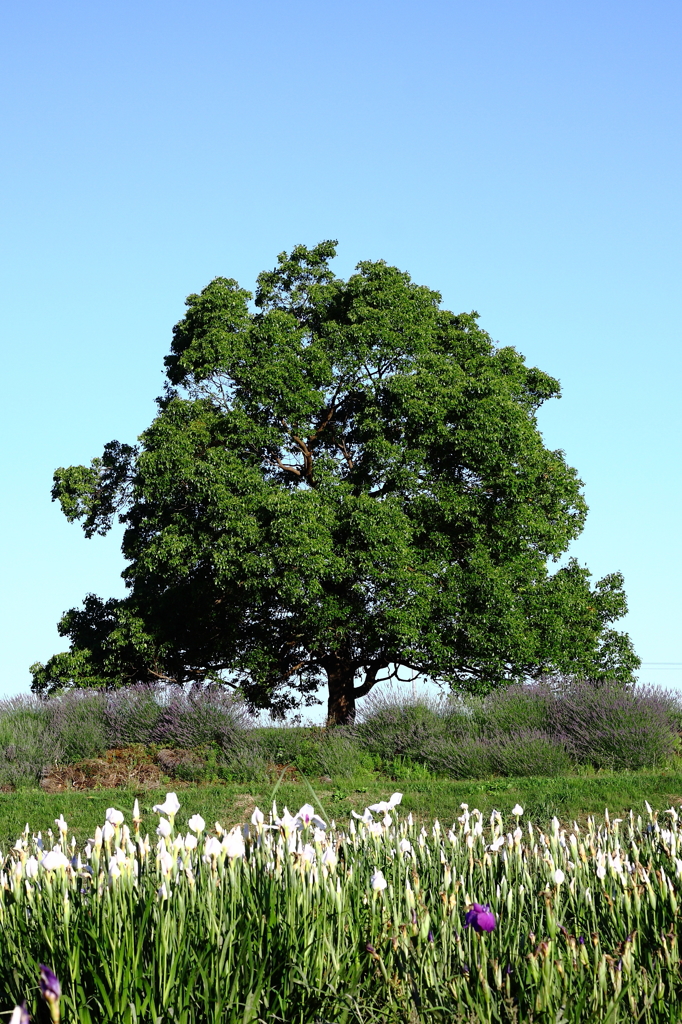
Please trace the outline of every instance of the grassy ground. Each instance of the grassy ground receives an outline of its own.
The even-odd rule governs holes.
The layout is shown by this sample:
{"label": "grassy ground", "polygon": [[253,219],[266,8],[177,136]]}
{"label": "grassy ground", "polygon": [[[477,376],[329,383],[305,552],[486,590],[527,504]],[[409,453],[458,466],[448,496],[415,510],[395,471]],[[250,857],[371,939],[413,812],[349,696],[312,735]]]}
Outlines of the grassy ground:
{"label": "grassy ground", "polygon": [[[395,790],[403,793],[402,812],[428,823],[436,818],[448,827],[461,812],[460,805],[463,801],[487,814],[494,808],[508,814],[517,802],[525,808],[527,818],[545,827],[554,814],[564,823],[584,822],[589,814],[602,815],[607,806],[612,817],[622,816],[631,809],[641,814],[645,799],[658,810],[682,803],[682,767],[658,772],[606,773],[550,779],[530,777],[479,781],[455,781],[434,778],[398,779],[371,774],[337,783],[315,778],[281,782],[274,795],[280,812],[286,804],[294,812],[305,802],[316,804],[325,818],[346,822],[352,809],[362,811],[366,805],[386,798]],[[183,829],[189,816],[199,812],[211,827],[216,820],[226,827],[247,820],[256,804],[267,813],[271,805],[275,786],[266,784],[250,786],[226,783],[198,785],[173,782],[160,789],[123,788],[47,793],[35,788],[0,794],[0,848],[6,852],[28,822],[32,831],[47,832],[61,812],[79,844],[92,835],[96,825],[103,822],[107,807],[113,806],[123,811],[130,823],[133,801],[137,795],[143,817],[142,829],[154,833],[158,820],[152,806],[162,801],[168,788],[177,791],[182,807],[175,821]]]}

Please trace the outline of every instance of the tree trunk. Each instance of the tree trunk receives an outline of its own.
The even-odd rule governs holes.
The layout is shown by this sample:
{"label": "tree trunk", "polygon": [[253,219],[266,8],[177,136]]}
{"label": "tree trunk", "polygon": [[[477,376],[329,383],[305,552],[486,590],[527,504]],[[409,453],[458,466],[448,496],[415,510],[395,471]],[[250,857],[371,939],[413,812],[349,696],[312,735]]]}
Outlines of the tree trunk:
{"label": "tree trunk", "polygon": [[354,684],[355,670],[350,661],[338,656],[331,656],[322,663],[327,675],[328,687],[328,710],[327,725],[353,724],[355,716],[355,688]]}

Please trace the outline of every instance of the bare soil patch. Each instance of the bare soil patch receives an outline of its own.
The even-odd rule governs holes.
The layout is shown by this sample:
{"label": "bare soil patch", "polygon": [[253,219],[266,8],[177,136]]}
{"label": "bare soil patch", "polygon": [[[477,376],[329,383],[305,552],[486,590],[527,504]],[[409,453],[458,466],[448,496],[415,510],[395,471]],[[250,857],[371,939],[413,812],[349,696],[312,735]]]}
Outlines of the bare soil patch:
{"label": "bare soil patch", "polygon": [[119,748],[107,751],[103,757],[83,760],[73,764],[54,766],[47,771],[41,780],[41,789],[51,793],[69,790],[82,790],[136,786],[142,789],[159,787],[167,773],[164,767],[158,760],[158,755],[149,754],[143,748],[137,747]]}

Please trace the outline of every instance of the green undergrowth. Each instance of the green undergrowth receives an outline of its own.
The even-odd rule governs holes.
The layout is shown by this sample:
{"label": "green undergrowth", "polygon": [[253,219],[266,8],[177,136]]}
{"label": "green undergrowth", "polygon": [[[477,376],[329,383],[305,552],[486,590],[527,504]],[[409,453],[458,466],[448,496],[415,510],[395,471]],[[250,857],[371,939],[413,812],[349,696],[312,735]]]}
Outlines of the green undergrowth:
{"label": "green undergrowth", "polygon": [[162,801],[168,789],[176,789],[182,806],[176,820],[180,829],[186,829],[187,818],[199,812],[211,827],[216,820],[226,827],[246,821],[256,805],[267,813],[272,804],[273,792],[280,812],[285,805],[295,812],[304,802],[313,803],[325,818],[346,824],[352,809],[360,813],[367,805],[382,800],[396,790],[403,793],[402,810],[427,824],[437,818],[449,827],[461,813],[462,802],[487,814],[494,808],[506,815],[517,802],[524,807],[526,819],[546,828],[554,815],[564,824],[585,823],[589,815],[602,816],[606,807],[612,816],[624,816],[631,808],[642,814],[645,800],[659,810],[682,803],[682,770],[677,766],[659,772],[605,772],[556,778],[529,777],[458,781],[434,778],[400,778],[370,773],[337,781],[301,776],[294,781],[282,781],[277,788],[270,783],[248,784],[226,783],[192,784],[172,783],[155,790],[124,788],[51,793],[29,788],[0,794],[0,846],[5,852],[28,823],[32,831],[47,832],[62,813],[78,843],[92,835],[95,827],[102,824],[107,808],[113,806],[123,811],[129,821],[134,800],[137,796],[143,817],[142,829],[153,835],[159,819],[152,806]]}

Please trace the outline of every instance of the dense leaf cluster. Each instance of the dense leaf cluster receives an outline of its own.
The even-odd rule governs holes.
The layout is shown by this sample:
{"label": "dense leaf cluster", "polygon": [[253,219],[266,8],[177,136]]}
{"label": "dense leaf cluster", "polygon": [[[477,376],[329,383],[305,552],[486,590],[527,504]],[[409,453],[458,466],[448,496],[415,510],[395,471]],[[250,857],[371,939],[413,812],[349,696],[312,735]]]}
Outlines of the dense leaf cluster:
{"label": "dense leaf cluster", "polygon": [[82,609],[67,611],[59,627],[72,649],[34,668],[34,689],[51,693],[66,685],[111,686],[157,678],[185,681],[223,678],[240,687],[253,707],[286,708],[313,701],[321,683],[328,682],[332,718],[352,717],[355,699],[401,665],[454,686],[477,691],[553,671],[628,681],[638,662],[628,638],[611,627],[626,609],[621,576],[616,572],[590,587],[589,573],[574,560],[552,574],[547,568],[580,532],[587,512],[578,477],[560,452],[545,448],[535,417],[541,403],[560,394],[558,381],[527,365],[515,349],[496,347],[473,313],[456,315],[440,307],[440,296],[384,262],[363,262],[346,282],[335,278],[329,267],[335,242],[280,255],[277,269],[260,275],[255,300],[233,280],[218,278],[187,300],[187,315],[174,329],[165,394],[137,449],[113,441],[91,465],[56,470],[53,494],[70,520],[80,519],[87,536],[106,532],[117,513],[126,526],[123,546],[129,595],[121,602],[88,596]]}

